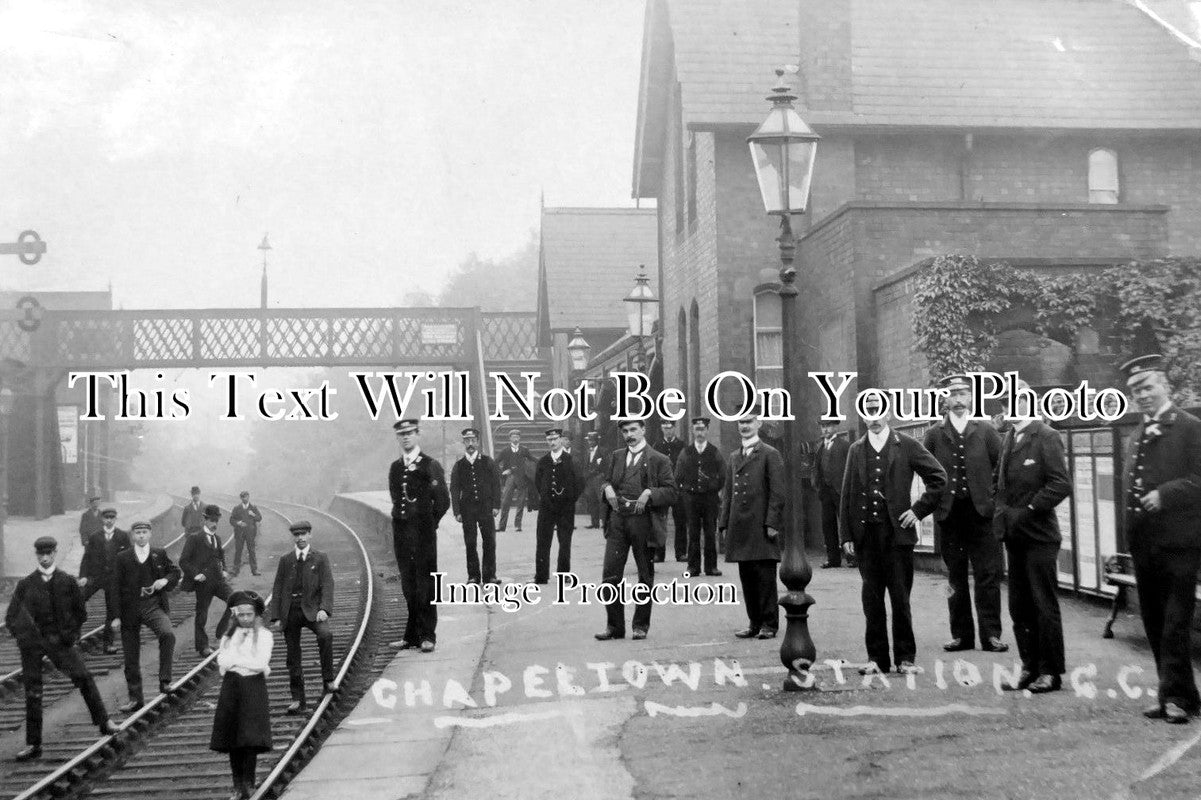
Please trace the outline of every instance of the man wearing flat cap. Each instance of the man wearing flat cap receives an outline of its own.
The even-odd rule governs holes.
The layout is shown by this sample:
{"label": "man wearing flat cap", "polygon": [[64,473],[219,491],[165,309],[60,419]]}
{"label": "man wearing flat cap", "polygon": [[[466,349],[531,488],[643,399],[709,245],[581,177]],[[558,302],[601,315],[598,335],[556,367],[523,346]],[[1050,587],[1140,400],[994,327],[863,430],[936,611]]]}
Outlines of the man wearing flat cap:
{"label": "man wearing flat cap", "polygon": [[838,513],[841,490],[849,448],[849,440],[837,434],[837,423],[822,422],[823,438],[814,458],[814,480],[818,492],[821,509],[821,522],[827,557],[821,568],[826,569],[842,567],[842,553],[838,530]]}
{"label": "man wearing flat cap", "polygon": [[[217,527],[222,513],[216,505],[208,504],[203,509],[204,526],[200,531],[187,535],[180,559],[180,567],[183,573],[182,590],[196,592],[196,611],[194,619],[195,648],[203,658],[213,652],[206,631],[209,607],[214,597],[226,602],[232,590],[227,581],[228,576],[222,543],[217,534]],[[228,604],[216,627],[215,636],[219,641],[231,619]]]}
{"label": "man wearing flat cap", "polygon": [[240,502],[231,509],[230,522],[234,532],[235,549],[232,574],[235,576],[239,574],[241,566],[243,549],[245,548],[252,576],[258,576],[256,546],[259,526],[262,521],[262,514],[255,505],[250,502],[249,491],[241,491]]}
{"label": "man wearing flat cap", "polygon": [[289,525],[294,547],[279,558],[267,617],[271,622],[282,626],[287,649],[287,662],[292,702],[285,711],[290,715],[300,714],[307,706],[300,641],[301,631],[306,628],[313,632],[317,641],[325,693],[336,691],[334,679],[332,634],[327,623],[334,607],[334,580],[327,555],[311,546],[312,524],[302,520]]}
{"label": "man wearing flat cap", "polygon": [[127,532],[116,527],[117,510],[107,507],[102,512],[103,527],[89,538],[81,563],[79,582],[85,604],[96,592],[105,591],[106,618],[103,636],[103,645],[106,655],[116,652],[111,624],[116,618],[114,593],[112,583],[115,572],[116,555],[132,546]]}
{"label": "man wearing flat cap", "polygon": [[[496,576],[496,534],[494,517],[500,506],[500,480],[496,465],[492,458],[480,452],[480,431],[475,428],[466,428],[461,432],[465,453],[452,467],[450,482],[450,498],[454,519],[462,524],[469,583],[498,583]],[[476,537],[482,539],[483,557],[482,573]]]}
{"label": "man wearing flat cap", "polygon": [[992,530],[995,485],[994,478],[1000,455],[1001,438],[989,421],[969,419],[971,389],[966,375],[951,375],[940,381],[938,387],[947,391],[945,419],[925,432],[923,445],[939,462],[948,475],[948,486],[934,512],[935,526],[948,575],[948,604],[951,638],[943,647],[949,652],[973,649],[977,640],[973,618],[968,567],[974,574],[976,622],[981,650],[1004,653],[1009,647],[1001,641],[1001,607],[1000,588],[1003,569],[1002,547]]}
{"label": "man wearing flat cap", "polygon": [[[677,562],[687,562],[688,541],[686,515],[683,499],[678,496],[676,502],[672,504],[671,513],[673,524],[673,554]],[[660,437],[653,447],[667,457],[669,463],[674,471],[680,454],[686,446],[685,442],[676,436],[676,422],[664,419],[660,424]],[[666,555],[666,541],[656,547],[655,562],[664,562]]]}
{"label": "man wearing flat cap", "polygon": [[1127,544],[1133,560],[1142,619],[1156,665],[1159,683],[1156,703],[1144,715],[1180,725],[1201,712],[1201,704],[1191,662],[1191,629],[1195,606],[1195,589],[1201,558],[1201,527],[1197,524],[1201,509],[1201,420],[1173,405],[1165,358],[1156,354],[1135,358],[1122,365],[1129,394],[1142,418],[1126,443],[1123,500]]}
{"label": "man wearing flat cap", "polygon": [[582,489],[582,483],[574,459],[564,448],[563,429],[553,428],[545,432],[549,452],[541,457],[537,463],[535,473],[535,484],[540,500],[536,527],[535,584],[546,584],[549,579],[550,550],[553,539],[558,537],[558,549],[556,571],[561,573],[570,572],[571,545],[574,526],[576,502]]}
{"label": "man wearing flat cap", "polygon": [[586,528],[595,529],[600,527],[602,506],[601,489],[605,457],[599,445],[599,434],[595,431],[588,431],[585,436],[585,447],[582,454],[585,465],[585,485],[583,491],[583,498],[586,510],[589,515],[590,521]]}
{"label": "man wearing flat cap", "polygon": [[523,513],[526,503],[526,496],[529,483],[527,472],[536,461],[529,450],[521,444],[521,432],[513,429],[509,434],[509,446],[495,454],[495,461],[500,473],[500,477],[503,482],[503,491],[497,531],[502,533],[506,529],[510,504],[516,507],[514,520],[515,530],[520,533]]}
{"label": "man wearing flat cap", "polygon": [[192,533],[202,530],[204,526],[204,512],[205,506],[200,497],[201,491],[198,486],[192,486],[190,491],[191,499],[184,507],[181,518],[181,525],[185,533]]}
{"label": "man wearing flat cap", "polygon": [[100,530],[102,526],[102,518],[99,506],[100,496],[93,495],[88,497],[88,507],[82,512],[79,524],[79,532],[81,545],[86,546],[92,535]]}
{"label": "man wearing flat cap", "polygon": [[393,424],[400,449],[400,457],[390,465],[388,482],[392,503],[392,520],[393,542],[408,616],[401,649],[419,648],[426,653],[433,652],[436,645],[437,608],[433,603],[435,597],[433,573],[437,572],[437,525],[451,504],[442,465],[422,452],[419,445],[419,425],[417,419],[406,419]]}
{"label": "man wearing flat cap", "polygon": [[116,734],[118,728],[110,720],[100,694],[78,647],[80,633],[86,618],[86,607],[76,579],[56,568],[57,541],[45,535],[34,542],[38,568],[17,584],[6,613],[7,628],[17,640],[20,653],[26,705],[26,748],[17,754],[16,761],[38,759],[42,753],[42,702],[44,658],[48,660],[80,689],[92,719],[102,735]]}
{"label": "man wearing flat cap", "polygon": [[675,463],[675,479],[685,512],[685,525],[687,532],[687,575],[700,576],[702,567],[706,576],[718,576],[722,574],[717,565],[716,529],[720,506],[720,496],[726,480],[726,461],[716,447],[708,443],[707,438],[710,421],[708,417],[691,418],[692,443],[682,449]]}

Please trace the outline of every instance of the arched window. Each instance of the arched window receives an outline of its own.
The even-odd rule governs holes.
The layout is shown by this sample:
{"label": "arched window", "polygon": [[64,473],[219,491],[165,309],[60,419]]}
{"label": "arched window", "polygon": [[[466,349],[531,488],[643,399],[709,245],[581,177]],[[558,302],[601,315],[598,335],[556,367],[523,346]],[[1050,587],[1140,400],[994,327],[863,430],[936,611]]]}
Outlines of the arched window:
{"label": "arched window", "polygon": [[1113,150],[1100,148],[1090,151],[1088,159],[1088,178],[1089,202],[1097,204],[1115,204],[1119,202],[1120,187],[1117,155]]}
{"label": "arched window", "polygon": [[756,294],[754,300],[754,360],[755,370],[754,381],[757,388],[783,388],[782,333],[782,322],[780,297],[775,291],[770,289]]}

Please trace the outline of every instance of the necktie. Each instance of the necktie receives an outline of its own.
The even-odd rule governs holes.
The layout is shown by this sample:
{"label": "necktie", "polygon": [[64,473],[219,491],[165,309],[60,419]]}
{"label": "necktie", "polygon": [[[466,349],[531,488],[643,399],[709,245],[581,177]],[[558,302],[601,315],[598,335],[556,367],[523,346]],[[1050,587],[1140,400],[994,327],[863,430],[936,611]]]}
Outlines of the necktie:
{"label": "necktie", "polygon": [[218,548],[218,544],[217,539],[214,533],[209,533],[209,544],[212,549],[217,550]]}
{"label": "necktie", "polygon": [[629,450],[627,456],[626,467],[630,466],[638,459],[638,455],[635,451]]}
{"label": "necktie", "polygon": [[747,447],[743,449],[743,454],[744,458],[749,458],[753,450],[753,446],[751,447]]}
{"label": "necktie", "polygon": [[303,550],[305,551],[301,551],[298,557],[298,563],[303,564],[306,558],[307,550]]}

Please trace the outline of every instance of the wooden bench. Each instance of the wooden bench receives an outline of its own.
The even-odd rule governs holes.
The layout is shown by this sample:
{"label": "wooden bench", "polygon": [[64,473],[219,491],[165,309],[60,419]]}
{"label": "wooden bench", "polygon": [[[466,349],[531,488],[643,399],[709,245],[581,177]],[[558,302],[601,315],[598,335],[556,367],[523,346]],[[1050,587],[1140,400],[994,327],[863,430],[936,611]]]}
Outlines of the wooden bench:
{"label": "wooden bench", "polygon": [[[1118,553],[1107,557],[1104,566],[1104,579],[1106,583],[1118,587],[1113,599],[1111,614],[1104,627],[1103,638],[1109,639],[1113,638],[1112,627],[1120,610],[1127,605],[1127,590],[1137,585],[1131,556],[1126,553]],[[1201,602],[1201,574],[1195,594],[1197,599]]]}

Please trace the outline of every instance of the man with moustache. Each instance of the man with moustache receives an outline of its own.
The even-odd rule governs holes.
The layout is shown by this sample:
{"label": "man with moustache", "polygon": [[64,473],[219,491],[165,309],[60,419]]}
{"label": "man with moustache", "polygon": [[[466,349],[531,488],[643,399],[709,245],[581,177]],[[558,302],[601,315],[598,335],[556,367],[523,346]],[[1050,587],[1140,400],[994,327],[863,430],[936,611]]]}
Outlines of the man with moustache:
{"label": "man with moustache", "polygon": [[838,531],[838,515],[839,501],[849,446],[847,439],[837,435],[836,423],[823,423],[823,440],[816,454],[814,479],[817,486],[821,508],[822,531],[828,559],[821,565],[822,569],[842,567],[842,553]]}
{"label": "man with moustache", "polygon": [[[685,443],[676,436],[676,426],[674,421],[663,420],[660,425],[661,439],[654,446],[656,450],[665,455],[674,469],[680,454],[685,447]],[[687,561],[687,547],[688,549],[686,515],[682,498],[672,505],[671,509],[674,531],[674,554],[677,562]],[[666,554],[666,541],[661,545],[656,547],[655,562],[664,562]]]}
{"label": "man with moustache", "polygon": [[1142,620],[1156,664],[1159,685],[1156,703],[1143,713],[1148,717],[1182,725],[1201,711],[1201,704],[1191,662],[1191,635],[1197,575],[1201,560],[1201,528],[1197,527],[1201,509],[1201,421],[1172,404],[1166,361],[1159,355],[1145,355],[1126,362],[1120,369],[1127,377],[1127,388],[1142,419],[1126,443],[1126,470],[1123,483],[1127,539],[1134,566]]}
{"label": "man with moustache", "polygon": [[[226,603],[232,591],[228,581],[223,545],[216,532],[221,515],[219,507],[212,504],[204,505],[203,516],[203,526],[201,530],[187,535],[180,559],[180,568],[183,574],[182,590],[195,592],[196,598],[196,609],[194,619],[194,647],[203,658],[213,653],[206,631],[209,608],[214,597]],[[231,612],[227,605],[216,626],[215,637],[220,641],[230,621]]]}
{"label": "man with moustache", "polygon": [[515,505],[516,510],[514,521],[515,531],[520,532],[523,513],[525,509],[528,484],[526,473],[527,465],[535,461],[529,449],[521,445],[521,432],[513,429],[509,435],[509,447],[496,454],[495,461],[504,484],[497,528],[497,532],[505,532],[510,505]]}
{"label": "man with moustache", "polygon": [[976,642],[969,582],[969,565],[975,580],[975,605],[981,650],[993,652],[1007,652],[1009,646],[1001,641],[1001,612],[1000,589],[1003,567],[1001,543],[992,533],[994,478],[1000,454],[1001,437],[988,421],[969,419],[971,387],[965,375],[951,375],[937,385],[949,393],[946,400],[947,414],[943,421],[926,432],[923,443],[948,473],[949,484],[933,514],[943,559],[947,567],[949,589],[948,606],[952,639],[944,644],[944,650],[950,652],[973,649]]}
{"label": "man with moustache", "polygon": [[240,572],[243,548],[245,547],[252,576],[261,575],[257,568],[256,544],[259,526],[262,521],[262,515],[255,505],[250,502],[249,491],[241,491],[240,501],[231,511],[230,522],[234,529],[235,550],[232,574],[236,577]]}
{"label": "man with moustache", "polygon": [[1062,623],[1057,593],[1057,561],[1062,538],[1054,508],[1071,492],[1063,443],[1059,434],[1034,415],[1029,384],[1018,381],[1019,396],[1013,404],[1016,418],[1003,440],[998,468],[994,518],[994,531],[1003,539],[1008,558],[1008,599],[1014,634],[1023,666],[1018,681],[1001,688],[1015,691],[1028,690],[1034,694],[1060,690],[1065,666]]}
{"label": "man with moustache", "polygon": [[737,423],[741,440],[739,448],[728,456],[726,485],[729,493],[719,518],[718,528],[726,533],[726,561],[737,564],[749,626],[735,633],[738,638],[770,639],[776,637],[779,628],[778,607],[777,564],[780,559],[780,530],[783,525],[787,486],[783,459],[778,450],[760,440],[761,410],[756,407],[747,412]]}
{"label": "man with moustache", "polygon": [[301,632],[305,627],[312,631],[317,641],[324,693],[331,693],[337,690],[333,665],[333,636],[327,624],[334,606],[334,581],[327,554],[311,546],[312,524],[305,519],[290,524],[294,547],[279,559],[267,616],[274,628],[283,630],[287,649],[286,662],[289,674],[289,686],[292,701],[285,711],[286,715],[297,715],[307,708],[300,638]]}
{"label": "man with moustache", "polygon": [[[654,580],[653,543],[655,539],[655,526],[663,523],[662,517],[678,498],[671,464],[663,454],[647,446],[645,439],[645,423],[640,420],[626,420],[619,425],[627,446],[614,451],[608,458],[602,488],[605,499],[606,544],[603,571],[603,582],[616,586],[622,581],[628,557],[632,549],[640,584],[651,586]],[[625,638],[624,604],[619,600],[606,605],[607,627],[594,637],[602,641]],[[649,597],[646,602],[637,604],[632,621],[633,639],[646,639],[649,629],[652,606]],[[659,521],[652,520],[653,513],[661,515]]]}
{"label": "man with moustache", "polygon": [[536,529],[536,543],[534,584],[547,584],[549,577],[549,560],[552,540],[558,536],[557,572],[563,573],[570,572],[571,544],[574,529],[575,507],[581,488],[580,477],[574,459],[566,448],[562,428],[553,428],[545,432],[549,452],[538,460],[535,475],[535,484],[540,500]]}
{"label": "man with moustache", "polygon": [[599,529],[602,508],[601,487],[605,459],[599,444],[599,434],[594,431],[590,431],[586,434],[585,461],[585,477],[586,481],[583,493],[585,506],[590,518],[590,524],[585,527],[591,529]]}
{"label": "man with moustache", "polygon": [[90,537],[81,562],[79,584],[85,604],[96,593],[102,589],[105,593],[106,617],[103,635],[103,647],[106,654],[116,654],[112,624],[116,618],[114,590],[112,584],[117,554],[132,546],[128,534],[116,526],[117,511],[113,508],[106,508],[101,512],[102,528]]}
{"label": "man with moustache", "polygon": [[[462,523],[469,583],[481,583],[498,584],[496,576],[496,534],[494,516],[500,506],[500,485],[499,476],[493,459],[479,452],[480,431],[475,428],[466,428],[461,433],[465,454],[452,467],[450,482],[450,500],[455,521]],[[483,555],[483,567],[482,574],[476,536],[482,539]]]}
{"label": "man with moustache", "polygon": [[[900,674],[918,673],[910,601],[913,578],[913,551],[917,541],[917,522],[936,509],[947,482],[946,473],[937,460],[915,439],[890,429],[891,414],[878,395],[867,395],[863,403],[869,431],[850,446],[840,499],[839,530],[846,556],[856,556],[862,580],[862,603],[865,619],[865,642],[869,663],[860,672],[890,672],[888,621],[884,600],[887,591],[892,611],[893,660]],[[924,481],[925,491],[915,503],[910,500],[914,474]]]}
{"label": "man with moustache", "polygon": [[717,566],[716,531],[717,521],[721,508],[721,492],[726,482],[726,464],[724,458],[715,446],[708,443],[707,438],[710,421],[709,417],[695,417],[690,420],[694,443],[682,450],[676,462],[675,473],[677,486],[685,511],[688,540],[688,568],[685,576],[697,576],[701,574],[702,562],[705,576],[722,576]]}
{"label": "man with moustache", "polygon": [[101,512],[99,508],[100,496],[88,496],[88,507],[82,512],[79,524],[79,532],[81,544],[86,547],[92,535],[100,530],[103,524]]}

